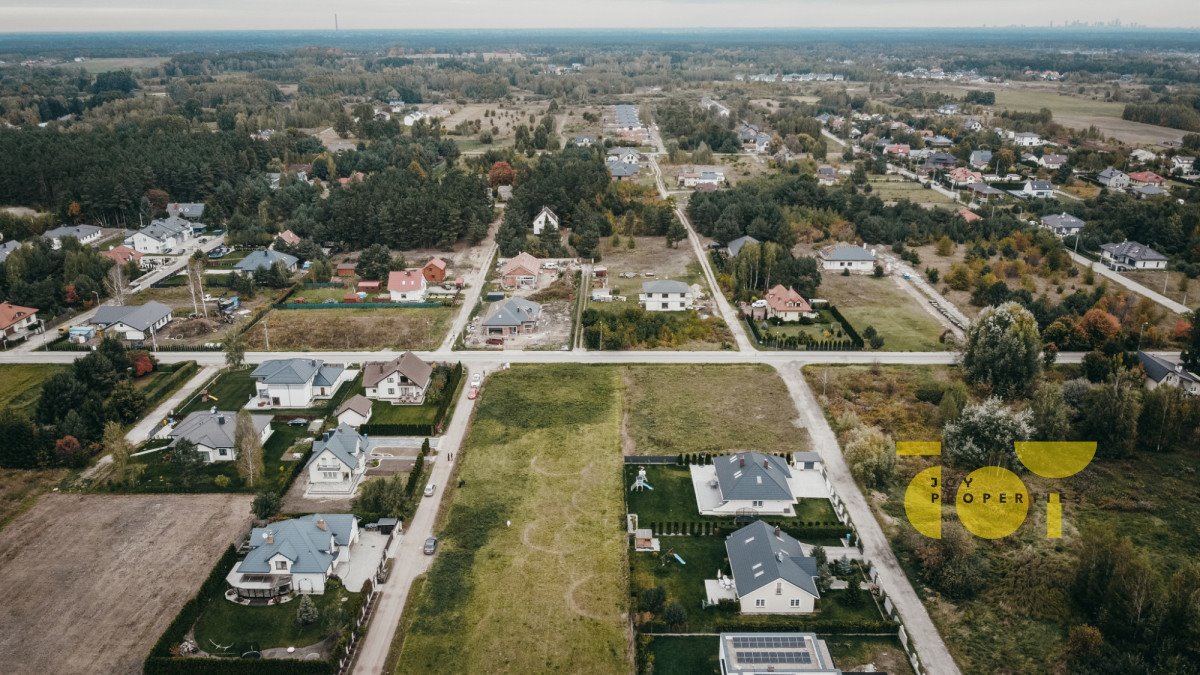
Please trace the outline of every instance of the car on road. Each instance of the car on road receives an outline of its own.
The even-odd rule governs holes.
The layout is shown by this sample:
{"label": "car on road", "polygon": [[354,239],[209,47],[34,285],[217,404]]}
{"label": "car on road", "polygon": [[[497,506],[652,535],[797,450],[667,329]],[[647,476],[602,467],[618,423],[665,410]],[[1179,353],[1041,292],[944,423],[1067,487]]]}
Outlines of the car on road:
{"label": "car on road", "polygon": [[482,377],[481,373],[476,373],[471,376],[470,383],[471,387],[479,387],[481,383]]}
{"label": "car on road", "polygon": [[431,482],[425,488],[423,493],[424,497],[432,497],[436,490],[436,485]]}
{"label": "car on road", "polygon": [[438,543],[438,539],[435,537],[430,537],[425,540],[423,547],[423,553],[426,555],[433,555],[436,551]]}
{"label": "car on road", "polygon": [[479,395],[479,390],[477,387],[473,387],[469,390],[467,398],[470,400],[475,400]]}

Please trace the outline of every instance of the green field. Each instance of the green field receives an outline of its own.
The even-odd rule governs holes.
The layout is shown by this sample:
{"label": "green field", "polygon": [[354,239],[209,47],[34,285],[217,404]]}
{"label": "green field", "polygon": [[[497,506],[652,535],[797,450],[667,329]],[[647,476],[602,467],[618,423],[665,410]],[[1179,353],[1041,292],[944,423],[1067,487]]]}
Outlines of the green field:
{"label": "green field", "polygon": [[245,333],[248,350],[265,350],[268,339],[272,351],[363,350],[396,349],[429,350],[436,349],[445,337],[456,310],[449,307],[401,308],[387,310],[354,308],[273,310]]}
{"label": "green field", "polygon": [[647,648],[653,657],[653,672],[657,675],[716,675],[720,674],[719,651],[719,639],[717,635],[690,636],[660,636],[648,636],[649,644]]}
{"label": "green field", "polygon": [[255,382],[249,375],[252,369],[248,367],[234,371],[224,371],[206,386],[201,388],[201,391],[207,390],[208,394],[217,400],[206,399],[198,394],[177,412],[181,417],[198,410],[207,410],[214,407],[218,410],[227,411],[236,411],[245,406],[255,392]]}
{"label": "green field", "polygon": [[931,189],[926,188],[918,183],[906,180],[880,180],[870,180],[871,194],[885,201],[898,201],[904,198],[917,203],[928,203],[948,205],[953,204],[953,199]]}
{"label": "green field", "polygon": [[441,549],[420,594],[410,599],[415,611],[412,626],[404,636],[396,672],[628,672],[633,664],[627,637],[626,545],[622,527],[620,436],[621,382],[617,369],[574,365],[518,366],[491,376],[462,453],[461,484],[455,491],[441,538]]}
{"label": "green field", "polygon": [[0,411],[8,409],[31,416],[35,410],[43,383],[55,374],[67,370],[70,366],[45,364],[13,365],[0,365]]}
{"label": "green field", "polygon": [[896,281],[888,277],[877,278],[865,275],[853,275],[846,277],[833,273],[822,274],[822,282],[817,294],[835,306],[860,334],[869,326],[873,326],[884,339],[883,351],[934,351],[947,349],[946,345],[939,342],[939,337],[945,329],[917,300],[896,285]]}

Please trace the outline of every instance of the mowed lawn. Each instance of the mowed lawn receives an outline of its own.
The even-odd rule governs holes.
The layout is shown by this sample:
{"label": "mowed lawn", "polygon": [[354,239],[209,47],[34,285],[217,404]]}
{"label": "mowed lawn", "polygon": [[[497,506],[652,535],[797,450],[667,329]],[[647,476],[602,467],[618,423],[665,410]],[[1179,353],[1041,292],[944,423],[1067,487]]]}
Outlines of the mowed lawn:
{"label": "mowed lawn", "polygon": [[271,350],[280,351],[411,349],[416,350],[435,350],[444,338],[456,310],[446,307],[430,308],[388,309],[353,309],[273,310],[245,333],[248,350],[264,350],[269,340]]}
{"label": "mowed lawn", "polygon": [[888,277],[878,278],[867,275],[852,275],[847,277],[834,273],[824,273],[818,292],[819,296],[830,301],[861,335],[868,326],[874,326],[885,341],[881,351],[930,351],[943,350],[948,347],[937,340],[945,329],[917,300],[896,285],[896,281]]}
{"label": "mowed lawn", "polygon": [[40,397],[41,385],[52,376],[70,368],[66,365],[34,364],[8,364],[0,366],[0,411],[8,409],[31,416],[35,411],[37,402]]}
{"label": "mowed lawn", "polygon": [[797,415],[785,385],[774,370],[766,366],[746,365],[631,366],[623,370],[627,393],[625,455],[676,455],[680,453],[702,453],[723,454],[733,450],[759,450],[773,453],[811,450],[808,431],[793,424]]}
{"label": "mowed lawn", "polygon": [[621,526],[623,509],[620,434],[622,391],[619,369],[578,365],[518,366],[491,376],[464,447],[460,479],[441,537],[441,548],[420,594],[411,599],[415,612],[411,628],[405,636],[395,672],[482,672],[497,673],[576,672],[608,673],[629,672],[633,665],[627,638],[626,540]]}

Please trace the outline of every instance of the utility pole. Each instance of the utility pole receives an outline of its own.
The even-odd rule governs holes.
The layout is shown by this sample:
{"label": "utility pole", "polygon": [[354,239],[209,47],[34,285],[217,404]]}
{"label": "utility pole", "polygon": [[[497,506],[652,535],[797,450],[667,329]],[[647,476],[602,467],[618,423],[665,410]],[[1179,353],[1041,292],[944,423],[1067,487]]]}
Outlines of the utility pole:
{"label": "utility pole", "polygon": [[266,351],[270,351],[269,336],[269,332],[266,317],[263,318],[263,323],[265,346]]}

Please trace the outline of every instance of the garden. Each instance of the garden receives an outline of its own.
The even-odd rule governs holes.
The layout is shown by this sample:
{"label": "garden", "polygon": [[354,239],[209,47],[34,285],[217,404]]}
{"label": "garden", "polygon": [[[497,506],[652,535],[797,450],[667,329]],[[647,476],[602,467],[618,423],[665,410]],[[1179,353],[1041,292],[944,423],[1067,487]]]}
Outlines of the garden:
{"label": "garden", "polygon": [[[224,492],[273,490],[283,495],[302,467],[312,446],[307,444],[291,449],[302,439],[307,437],[306,429],[278,421],[272,423],[272,434],[263,445],[263,465],[262,482],[251,487],[246,485],[239,473],[237,461],[202,463],[196,453],[177,453],[165,448],[167,440],[150,441],[143,449],[164,448],[155,452],[130,458],[130,465],[136,467],[134,480],[119,489],[129,492]],[[294,460],[287,456],[289,450],[301,453],[301,458]]]}

